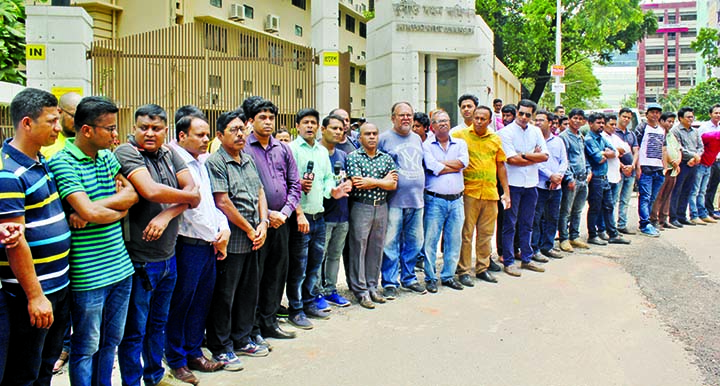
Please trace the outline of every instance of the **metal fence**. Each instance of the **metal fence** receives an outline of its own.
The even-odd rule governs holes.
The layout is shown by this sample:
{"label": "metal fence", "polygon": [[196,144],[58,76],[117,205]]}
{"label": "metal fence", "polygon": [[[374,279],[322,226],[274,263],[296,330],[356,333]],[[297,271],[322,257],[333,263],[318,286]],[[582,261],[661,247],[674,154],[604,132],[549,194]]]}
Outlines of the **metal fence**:
{"label": "metal fence", "polygon": [[9,105],[0,105],[0,147],[4,143],[5,139],[9,138],[13,136],[14,130],[10,114],[10,110]]}
{"label": "metal fence", "polygon": [[154,103],[166,108],[171,125],[173,113],[178,107],[189,104],[195,105],[206,113],[214,133],[216,118],[223,112],[235,109],[249,96],[258,95],[273,101],[279,108],[276,127],[294,128],[294,114],[302,108],[315,106],[315,75],[316,55],[312,48],[297,45],[259,32],[196,21],[159,30],[112,40],[94,41],[87,57],[92,60],[93,94],[106,96],[115,102],[120,109],[118,124],[121,142],[131,132],[134,121],[133,113],[141,104]]}

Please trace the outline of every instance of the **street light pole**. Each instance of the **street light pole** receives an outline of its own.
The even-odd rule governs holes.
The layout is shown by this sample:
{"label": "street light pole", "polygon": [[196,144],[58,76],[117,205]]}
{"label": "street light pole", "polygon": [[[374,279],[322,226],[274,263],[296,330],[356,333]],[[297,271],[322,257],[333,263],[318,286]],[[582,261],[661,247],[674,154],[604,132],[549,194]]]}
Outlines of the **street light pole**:
{"label": "street light pole", "polygon": [[[555,54],[555,65],[561,65],[561,0],[556,0],[556,19]],[[561,105],[561,94],[559,88],[556,88],[555,95],[555,106]],[[555,84],[561,84],[561,76],[555,76]]]}

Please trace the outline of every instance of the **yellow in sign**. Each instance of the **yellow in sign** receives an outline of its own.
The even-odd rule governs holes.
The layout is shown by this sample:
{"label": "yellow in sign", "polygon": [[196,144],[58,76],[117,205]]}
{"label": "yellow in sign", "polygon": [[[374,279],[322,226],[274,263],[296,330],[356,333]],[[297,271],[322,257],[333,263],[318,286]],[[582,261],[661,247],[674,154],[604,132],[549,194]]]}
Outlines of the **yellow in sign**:
{"label": "yellow in sign", "polygon": [[27,44],[26,47],[26,60],[46,60],[46,46],[42,44]]}
{"label": "yellow in sign", "polygon": [[339,53],[337,52],[325,52],[323,55],[323,65],[326,66],[339,66]]}

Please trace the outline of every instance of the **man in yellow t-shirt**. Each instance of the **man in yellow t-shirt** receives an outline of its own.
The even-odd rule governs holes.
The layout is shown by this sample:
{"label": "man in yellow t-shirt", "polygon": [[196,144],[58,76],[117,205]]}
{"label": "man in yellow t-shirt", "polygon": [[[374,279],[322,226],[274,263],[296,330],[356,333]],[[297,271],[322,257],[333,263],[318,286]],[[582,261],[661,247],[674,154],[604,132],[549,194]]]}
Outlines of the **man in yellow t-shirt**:
{"label": "man in yellow t-shirt", "polygon": [[[469,164],[463,171],[465,187],[464,196],[464,206],[465,218],[462,231],[462,244],[458,268],[459,280],[464,286],[466,282],[472,283],[470,276],[472,269],[472,234],[477,230],[475,251],[476,257],[475,274],[477,278],[494,284],[498,281],[488,270],[492,251],[491,240],[495,230],[495,223],[498,211],[497,201],[501,200],[506,209],[511,206],[505,162],[506,158],[499,136],[488,129],[492,115],[492,110],[485,106],[478,106],[473,112],[473,124],[469,127],[453,133],[453,137],[464,139],[468,146],[469,158]],[[496,186],[498,178],[502,186],[504,194],[500,197]]]}

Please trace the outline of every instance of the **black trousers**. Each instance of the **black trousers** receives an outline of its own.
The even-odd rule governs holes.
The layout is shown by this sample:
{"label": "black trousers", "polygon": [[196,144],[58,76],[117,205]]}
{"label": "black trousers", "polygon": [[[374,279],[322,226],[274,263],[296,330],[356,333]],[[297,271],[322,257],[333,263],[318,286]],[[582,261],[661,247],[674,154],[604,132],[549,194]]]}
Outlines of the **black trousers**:
{"label": "black trousers", "polygon": [[708,184],[705,197],[705,206],[707,210],[710,217],[716,209],[714,206],[714,200],[718,187],[720,183],[720,161],[715,161],[711,168],[711,173]]}
{"label": "black trousers", "polygon": [[258,271],[260,279],[258,303],[253,334],[264,335],[263,332],[277,328],[278,324],[276,315],[281,303],[288,272],[289,252],[289,226],[287,222],[277,229],[269,227],[265,243],[259,251],[258,266]]}

